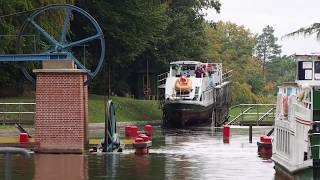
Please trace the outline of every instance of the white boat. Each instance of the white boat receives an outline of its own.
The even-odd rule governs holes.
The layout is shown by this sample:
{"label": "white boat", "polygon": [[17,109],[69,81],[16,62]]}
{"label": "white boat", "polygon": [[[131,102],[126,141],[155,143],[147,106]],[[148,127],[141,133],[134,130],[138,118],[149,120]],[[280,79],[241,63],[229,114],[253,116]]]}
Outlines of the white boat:
{"label": "white boat", "polygon": [[165,126],[178,127],[183,127],[189,125],[208,123],[219,124],[224,120],[215,117],[216,115],[214,109],[218,92],[221,96],[219,89],[223,89],[222,87],[230,82],[223,82],[222,65],[221,63],[204,63],[196,61],[177,61],[170,63],[170,70],[167,74],[165,85],[164,98],[162,105],[163,123]]}
{"label": "white boat", "polygon": [[297,67],[297,77],[295,83],[283,83],[279,88],[277,99],[277,108],[275,120],[275,127],[273,143],[273,151],[272,158],[275,163],[275,167],[276,171],[291,176],[302,175],[303,179],[320,179],[320,93],[320,54],[308,54],[306,55],[296,55]]}

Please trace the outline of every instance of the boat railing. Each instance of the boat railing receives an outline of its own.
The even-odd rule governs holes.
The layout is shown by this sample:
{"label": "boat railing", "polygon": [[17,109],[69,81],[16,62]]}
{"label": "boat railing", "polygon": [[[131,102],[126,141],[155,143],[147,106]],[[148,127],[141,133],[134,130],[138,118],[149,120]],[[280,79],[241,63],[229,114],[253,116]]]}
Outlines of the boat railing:
{"label": "boat railing", "polygon": [[213,102],[215,102],[215,97],[214,99],[215,96],[214,95],[215,91],[214,93],[214,88],[210,88],[202,92],[202,97],[205,99],[211,99],[209,98],[213,99]]}
{"label": "boat railing", "polygon": [[214,97],[215,107],[222,107],[226,106],[230,107],[231,101],[231,84],[229,83],[223,83],[223,84],[216,87],[215,88],[214,93]]}
{"label": "boat railing", "polygon": [[165,88],[166,80],[170,72],[169,71],[164,73],[163,73],[157,76],[157,87],[156,98],[159,102],[159,108],[162,108],[163,103],[165,96],[164,91],[165,93]]}
{"label": "boat railing", "polygon": [[33,124],[34,120],[35,110],[35,103],[0,103],[0,123],[5,124],[13,124],[17,123],[22,124]]}
{"label": "boat railing", "polygon": [[[179,90],[181,91],[176,91],[176,94],[174,96],[170,96],[173,97],[175,99],[179,99],[190,98],[190,92],[186,92]],[[175,91],[174,89],[173,92]]]}
{"label": "boat railing", "polygon": [[158,87],[165,85],[167,77],[168,77],[169,73],[169,71],[164,73],[163,73],[157,76]]}
{"label": "boat railing", "polygon": [[227,71],[227,72],[222,74],[222,79],[221,84],[223,82],[230,81],[232,77],[232,74],[230,74],[234,71],[232,70],[231,70]]}

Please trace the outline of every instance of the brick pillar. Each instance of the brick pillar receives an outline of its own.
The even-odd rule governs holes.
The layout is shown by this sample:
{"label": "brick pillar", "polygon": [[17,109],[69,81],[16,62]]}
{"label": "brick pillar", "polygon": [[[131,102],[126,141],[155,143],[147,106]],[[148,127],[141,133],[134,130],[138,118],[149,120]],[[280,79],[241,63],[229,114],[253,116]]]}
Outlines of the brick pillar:
{"label": "brick pillar", "polygon": [[42,153],[84,153],[88,144],[87,130],[88,122],[88,90],[84,83],[87,77],[85,72],[75,69],[41,69],[33,71],[37,74],[36,91],[36,104],[35,127],[35,140],[39,145],[36,151]]}

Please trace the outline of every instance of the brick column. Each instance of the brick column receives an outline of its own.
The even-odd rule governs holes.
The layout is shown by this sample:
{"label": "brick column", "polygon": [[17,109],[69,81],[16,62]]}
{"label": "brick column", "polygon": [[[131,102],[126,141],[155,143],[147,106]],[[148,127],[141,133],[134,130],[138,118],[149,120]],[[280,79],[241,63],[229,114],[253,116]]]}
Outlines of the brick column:
{"label": "brick column", "polygon": [[41,69],[33,71],[37,74],[36,91],[36,104],[35,127],[35,140],[39,145],[36,151],[42,153],[84,153],[88,143],[87,131],[88,121],[88,90],[84,83],[87,77],[85,72],[77,69]]}

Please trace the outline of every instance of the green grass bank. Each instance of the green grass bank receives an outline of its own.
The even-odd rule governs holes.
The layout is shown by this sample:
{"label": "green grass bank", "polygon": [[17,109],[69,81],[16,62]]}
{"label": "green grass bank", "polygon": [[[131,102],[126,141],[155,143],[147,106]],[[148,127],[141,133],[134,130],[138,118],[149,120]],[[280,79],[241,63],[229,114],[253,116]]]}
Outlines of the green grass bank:
{"label": "green grass bank", "polygon": [[[116,117],[118,122],[146,121],[156,120],[160,120],[161,116],[160,115],[160,110],[158,107],[158,102],[154,100],[141,100],[129,98],[121,97],[110,97],[114,104],[116,109]],[[94,123],[104,122],[105,104],[105,100],[108,100],[104,96],[96,95],[89,95],[89,122]],[[0,103],[4,103],[13,102],[17,103],[20,102],[35,102],[34,97],[15,97],[13,98],[0,98]]]}

